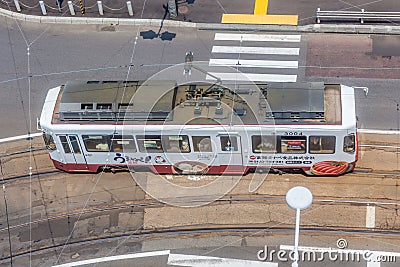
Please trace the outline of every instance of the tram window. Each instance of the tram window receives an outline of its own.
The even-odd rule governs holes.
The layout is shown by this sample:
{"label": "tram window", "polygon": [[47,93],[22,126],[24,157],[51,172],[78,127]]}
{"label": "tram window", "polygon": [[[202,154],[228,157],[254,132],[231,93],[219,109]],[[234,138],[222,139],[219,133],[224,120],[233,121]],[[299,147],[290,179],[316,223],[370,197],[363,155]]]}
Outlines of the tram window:
{"label": "tram window", "polygon": [[43,132],[43,137],[45,145],[48,150],[56,150],[56,146],[53,138],[52,135],[44,133]]}
{"label": "tram window", "polygon": [[81,109],[84,110],[93,110],[93,103],[87,103],[89,104],[83,103],[85,104],[81,104]]}
{"label": "tram window", "polygon": [[256,136],[252,136],[252,148],[254,153],[275,153],[276,151],[276,136],[272,135],[267,136],[265,135],[262,136],[258,135],[254,135]]}
{"label": "tram window", "polygon": [[108,152],[110,147],[110,145],[107,136],[103,135],[82,135],[82,138],[85,145],[87,151],[90,152]]}
{"label": "tram window", "polygon": [[112,104],[110,103],[98,103],[96,107],[96,109],[101,110],[99,109],[104,110],[108,110],[112,109]]}
{"label": "tram window", "polygon": [[138,144],[139,150],[140,152],[144,152],[155,153],[163,152],[163,148],[162,144],[161,137],[160,135],[148,135],[144,136],[136,136]]}
{"label": "tram window", "polygon": [[172,152],[189,153],[190,151],[190,147],[189,143],[188,136],[184,135],[171,135],[167,136],[162,136],[164,150],[167,152]]}
{"label": "tram window", "polygon": [[220,138],[221,146],[221,150],[224,151],[238,151],[237,141],[237,137],[233,136],[221,136]]}
{"label": "tram window", "polygon": [[336,140],[335,136],[310,136],[309,139],[309,153],[324,154],[333,154],[335,151],[335,140]]}
{"label": "tram window", "polygon": [[71,153],[71,152],[66,136],[59,136],[60,141],[65,153]]}
{"label": "tram window", "polygon": [[306,151],[306,136],[281,136],[280,141],[281,149],[281,153],[288,153],[293,154],[300,153],[305,153]]}
{"label": "tram window", "polygon": [[193,136],[192,139],[195,153],[196,152],[212,152],[212,147],[211,140],[210,136]]}
{"label": "tram window", "polygon": [[136,152],[136,148],[133,136],[123,135],[125,136],[119,135],[115,135],[113,136],[109,136],[109,137],[111,140],[111,148],[113,152],[119,152],[121,151],[129,153],[130,152]]}
{"label": "tram window", "polygon": [[344,137],[343,151],[346,152],[354,152],[355,150],[355,135],[353,134],[349,135]]}
{"label": "tram window", "polygon": [[76,154],[81,154],[81,151],[79,146],[78,141],[76,136],[69,136],[69,139],[71,143],[73,151]]}
{"label": "tram window", "polygon": [[132,109],[133,105],[133,103],[119,103],[118,105],[118,109],[123,110],[128,109]]}

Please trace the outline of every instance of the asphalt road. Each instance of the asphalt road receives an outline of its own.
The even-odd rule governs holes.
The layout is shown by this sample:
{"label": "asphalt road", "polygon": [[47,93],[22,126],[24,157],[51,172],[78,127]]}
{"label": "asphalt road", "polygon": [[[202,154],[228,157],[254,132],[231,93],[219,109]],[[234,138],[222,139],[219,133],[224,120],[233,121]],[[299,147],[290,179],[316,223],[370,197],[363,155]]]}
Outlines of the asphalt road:
{"label": "asphalt road", "polygon": [[[180,28],[162,28],[83,25],[38,25],[19,22],[9,19],[1,18],[0,35],[0,55],[3,60],[0,63],[0,83],[1,87],[0,110],[2,114],[0,118],[0,138],[24,134],[29,131],[36,132],[36,118],[40,116],[41,108],[48,89],[64,83],[69,80],[135,80],[146,79],[167,66],[183,62],[186,51],[194,51],[195,60],[204,61],[205,67],[213,56],[213,50],[215,32]],[[316,81],[335,82],[355,86],[365,86],[370,89],[367,98],[361,88],[356,94],[356,102],[360,128],[395,130],[399,129],[399,111],[397,106],[400,98],[398,87],[399,69],[389,70],[398,66],[399,56],[379,55],[379,41],[373,41],[378,36],[330,34],[303,34],[299,45],[300,53],[297,59],[299,67],[296,71],[297,81]],[[142,38],[149,36],[150,30],[162,33],[168,40],[159,38],[147,39]],[[394,45],[392,54],[398,53]],[[126,68],[132,62],[135,67]]]}

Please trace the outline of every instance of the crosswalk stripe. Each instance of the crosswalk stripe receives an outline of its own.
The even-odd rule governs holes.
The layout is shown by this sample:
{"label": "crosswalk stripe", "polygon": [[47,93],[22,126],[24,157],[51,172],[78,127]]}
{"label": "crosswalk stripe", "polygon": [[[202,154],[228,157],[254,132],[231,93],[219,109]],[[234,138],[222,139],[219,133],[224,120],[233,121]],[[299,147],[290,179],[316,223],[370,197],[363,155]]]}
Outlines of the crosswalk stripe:
{"label": "crosswalk stripe", "polygon": [[243,67],[248,67],[269,68],[298,68],[298,61],[288,61],[266,60],[249,60],[239,59],[241,60],[233,59],[210,59],[209,64],[211,66],[216,66],[220,65],[224,66]]}
{"label": "crosswalk stripe", "polygon": [[285,48],[277,47],[279,48],[271,47],[256,47],[224,46],[213,46],[212,51],[212,53],[232,53],[237,54],[241,53],[246,54],[268,54],[273,55],[271,54],[280,55],[299,55],[299,48]]}
{"label": "crosswalk stripe", "polygon": [[[273,82],[296,82],[297,78],[297,75],[272,74],[268,74],[246,73],[213,73],[211,72],[210,74],[221,79],[222,80],[228,80],[232,81],[235,80],[240,81],[244,81]],[[207,74],[206,79],[209,80],[214,80],[216,79]]]}
{"label": "crosswalk stripe", "polygon": [[216,33],[215,36],[214,40],[227,41],[256,41],[277,42],[300,42],[301,38],[301,35],[276,35],[254,34],[240,34],[220,33]]}

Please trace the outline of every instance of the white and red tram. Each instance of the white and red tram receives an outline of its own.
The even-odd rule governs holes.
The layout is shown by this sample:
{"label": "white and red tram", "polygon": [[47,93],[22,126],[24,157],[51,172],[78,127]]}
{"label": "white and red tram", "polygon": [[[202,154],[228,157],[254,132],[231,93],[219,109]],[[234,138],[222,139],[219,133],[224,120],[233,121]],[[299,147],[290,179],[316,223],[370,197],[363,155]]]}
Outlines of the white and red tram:
{"label": "white and red tram", "polygon": [[316,83],[266,84],[258,85],[259,91],[251,89],[249,84],[235,85],[234,90],[225,86],[201,84],[176,85],[172,82],[145,83],[140,81],[124,82],[92,82],[71,82],[49,90],[45,101],[40,119],[40,125],[49,154],[56,168],[69,172],[96,172],[108,168],[146,167],[156,173],[165,174],[179,173],[184,174],[244,174],[259,168],[288,169],[300,169],[311,175],[339,175],[353,170],[357,159],[357,140],[354,89],[345,85]]}

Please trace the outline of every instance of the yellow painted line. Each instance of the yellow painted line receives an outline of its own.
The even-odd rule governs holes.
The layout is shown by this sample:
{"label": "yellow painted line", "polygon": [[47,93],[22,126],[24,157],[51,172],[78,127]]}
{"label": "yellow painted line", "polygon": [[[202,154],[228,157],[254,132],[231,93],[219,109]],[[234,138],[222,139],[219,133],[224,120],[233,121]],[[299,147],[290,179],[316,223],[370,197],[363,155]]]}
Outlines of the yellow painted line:
{"label": "yellow painted line", "polygon": [[221,23],[232,24],[272,24],[277,25],[275,24],[282,25],[298,25],[298,15],[263,15],[243,14],[223,14]]}
{"label": "yellow painted line", "polygon": [[254,15],[265,15],[267,14],[268,4],[268,0],[256,0],[255,3],[254,11]]}

